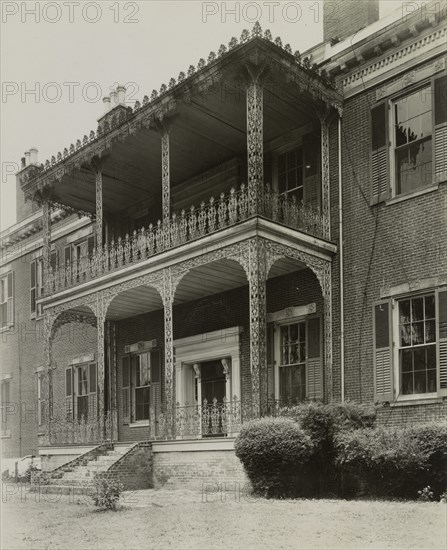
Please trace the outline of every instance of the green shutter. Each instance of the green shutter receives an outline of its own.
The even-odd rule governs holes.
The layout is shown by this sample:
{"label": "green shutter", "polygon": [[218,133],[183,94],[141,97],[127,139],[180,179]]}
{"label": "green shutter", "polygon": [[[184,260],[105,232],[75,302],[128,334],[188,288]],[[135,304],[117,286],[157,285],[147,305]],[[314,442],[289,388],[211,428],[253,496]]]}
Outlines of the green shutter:
{"label": "green shutter", "polygon": [[306,328],[307,330],[307,353],[306,368],[307,366],[306,381],[307,386],[306,397],[309,399],[323,399],[323,368],[321,353],[321,320],[319,316],[314,318],[308,319]]}
{"label": "green shutter", "polygon": [[371,143],[372,147],[371,152],[371,204],[377,204],[387,199],[389,195],[388,138],[388,104],[384,102],[371,110]]}
{"label": "green shutter", "polygon": [[438,386],[439,394],[443,395],[447,395],[447,290],[442,289],[438,293],[438,332],[437,336],[438,340]]}
{"label": "green shutter", "polygon": [[126,356],[122,358],[122,366],[121,364],[122,372],[122,403],[123,423],[126,424],[130,423],[130,413],[131,409],[130,402],[130,358],[127,354]]}
{"label": "green shutter", "polygon": [[447,180],[447,76],[444,75],[434,81],[434,141],[435,165],[435,178],[436,182],[442,182]]}
{"label": "green shutter", "polygon": [[390,402],[394,401],[394,383],[392,353],[391,320],[391,302],[388,300],[374,304],[374,328],[373,332],[374,344],[374,393],[376,402]]}

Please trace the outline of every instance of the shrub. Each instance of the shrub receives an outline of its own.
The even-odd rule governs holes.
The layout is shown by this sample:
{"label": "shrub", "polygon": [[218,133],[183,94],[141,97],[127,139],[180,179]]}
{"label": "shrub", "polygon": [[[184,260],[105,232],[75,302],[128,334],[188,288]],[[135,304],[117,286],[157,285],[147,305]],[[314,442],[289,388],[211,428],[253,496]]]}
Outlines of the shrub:
{"label": "shrub", "polygon": [[405,429],[406,436],[414,441],[419,448],[423,451],[426,456],[427,464],[427,469],[421,472],[418,480],[420,488],[430,485],[436,497],[440,496],[447,488],[447,423],[432,423],[416,425]]}
{"label": "shrub", "polygon": [[419,496],[418,499],[419,500],[423,502],[431,502],[433,499],[434,494],[430,486],[428,486],[423,489],[417,492]]}
{"label": "shrub", "polygon": [[429,465],[427,452],[423,449],[416,439],[412,437],[405,430],[399,429],[388,429],[383,427],[375,429],[368,428],[359,430],[339,432],[336,443],[337,452],[336,463],[343,472],[355,474],[359,479],[365,483],[368,494],[374,496],[383,496],[416,497],[417,488],[421,487],[420,481],[427,470]]}
{"label": "shrub", "polygon": [[292,419],[309,435],[314,446],[314,452],[309,468],[309,474],[314,482],[314,493],[320,495],[327,493],[340,492],[342,483],[341,472],[335,466],[336,453],[335,438],[340,431],[367,427],[371,427],[375,421],[375,408],[351,402],[346,402],[342,404],[325,404],[318,402],[307,402],[296,406],[279,410],[279,415]]}
{"label": "shrub", "polygon": [[105,509],[116,511],[119,500],[124,487],[121,483],[104,479],[96,478],[94,482],[94,488],[92,496],[95,506]]}
{"label": "shrub", "polygon": [[236,456],[240,459],[252,484],[253,490],[258,494],[268,497],[278,497],[297,496],[304,493],[308,490],[306,484],[308,478],[305,474],[306,468],[313,453],[313,445],[311,439],[294,421],[284,418],[265,418],[251,421],[244,425],[235,443]]}

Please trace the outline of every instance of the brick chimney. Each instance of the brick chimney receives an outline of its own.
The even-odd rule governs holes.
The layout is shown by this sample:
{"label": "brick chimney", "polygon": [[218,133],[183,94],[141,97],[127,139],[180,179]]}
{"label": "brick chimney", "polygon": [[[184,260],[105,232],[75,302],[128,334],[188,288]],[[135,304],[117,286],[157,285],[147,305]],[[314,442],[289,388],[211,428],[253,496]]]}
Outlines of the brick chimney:
{"label": "brick chimney", "polygon": [[338,42],[355,33],[361,29],[373,23],[379,19],[379,0],[324,0],[323,9],[324,13],[323,26],[323,36],[324,42],[331,41]]}
{"label": "brick chimney", "polygon": [[38,161],[38,150],[33,147],[28,151],[26,151],[21,159],[21,168],[16,177],[16,221],[19,222],[30,216],[40,208],[33,200],[25,201],[25,197],[20,185],[20,178],[28,172],[31,172],[41,167]]}

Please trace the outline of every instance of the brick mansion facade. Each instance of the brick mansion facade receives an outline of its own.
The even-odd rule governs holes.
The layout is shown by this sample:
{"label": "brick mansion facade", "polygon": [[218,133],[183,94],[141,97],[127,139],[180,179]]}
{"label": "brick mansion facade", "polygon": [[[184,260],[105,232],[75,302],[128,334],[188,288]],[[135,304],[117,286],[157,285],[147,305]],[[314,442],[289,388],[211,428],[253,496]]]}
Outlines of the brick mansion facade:
{"label": "brick mansion facade", "polygon": [[445,418],[447,411],[447,183],[446,20],[442,2],[430,2],[410,14],[378,20],[378,0],[364,10],[361,3],[340,3],[340,25],[325,23],[324,42],[305,52],[296,51],[257,24],[131,107],[125,101],[126,88],[120,86],[104,100],[105,109],[96,129],[40,165],[35,148],[26,153],[17,177],[17,223],[1,233],[0,282],[2,445],[6,459],[39,454],[49,471],[105,443],[129,449],[151,448],[153,467],[162,479],[195,469],[201,449],[212,467],[212,452],[237,472],[232,443],[244,420],[273,412],[281,404],[313,399],[334,402],[350,400],[377,406],[378,421],[391,426]]}

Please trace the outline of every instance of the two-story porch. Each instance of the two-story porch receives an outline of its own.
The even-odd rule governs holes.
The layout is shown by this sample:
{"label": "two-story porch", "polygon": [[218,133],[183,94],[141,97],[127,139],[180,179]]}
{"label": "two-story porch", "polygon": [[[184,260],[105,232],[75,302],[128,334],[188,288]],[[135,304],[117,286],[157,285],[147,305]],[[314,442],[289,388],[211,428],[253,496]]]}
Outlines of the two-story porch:
{"label": "two-story porch", "polygon": [[[194,67],[131,110],[119,101],[99,121],[98,130],[41,168],[23,170],[23,190],[44,205],[44,298],[46,366],[48,375],[46,444],[81,443],[113,440],[184,439],[234,435],[243,420],[269,411],[276,401],[332,397],[332,296],[331,263],[337,247],[331,240],[329,150],[329,128],[341,106],[341,97],[325,75],[255,26],[251,37],[243,32],[240,44],[234,41]],[[50,264],[51,239],[50,212],[55,205],[92,216],[92,235],[73,235],[69,242],[54,243],[59,252],[56,266]],[[95,329],[96,342],[86,341],[86,355],[71,357],[63,338],[55,338],[66,324],[87,322]]]}

